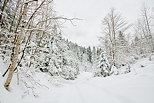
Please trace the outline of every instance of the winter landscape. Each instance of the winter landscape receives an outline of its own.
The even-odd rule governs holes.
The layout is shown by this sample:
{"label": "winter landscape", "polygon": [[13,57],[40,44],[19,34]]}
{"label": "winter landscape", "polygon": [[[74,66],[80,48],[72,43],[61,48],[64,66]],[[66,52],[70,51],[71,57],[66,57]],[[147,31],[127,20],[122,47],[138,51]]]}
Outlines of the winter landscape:
{"label": "winter landscape", "polygon": [[0,103],[154,103],[154,4],[154,0],[128,0],[66,0],[0,0]]}

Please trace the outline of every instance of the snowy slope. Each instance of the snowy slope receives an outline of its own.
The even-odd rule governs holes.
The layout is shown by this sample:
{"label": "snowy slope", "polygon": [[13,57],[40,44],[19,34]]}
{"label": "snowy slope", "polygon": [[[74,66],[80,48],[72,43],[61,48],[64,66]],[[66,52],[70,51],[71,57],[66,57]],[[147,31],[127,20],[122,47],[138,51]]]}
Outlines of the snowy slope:
{"label": "snowy slope", "polygon": [[[62,80],[58,86],[56,85],[53,86],[51,80],[49,82],[44,80],[41,84],[45,85],[49,88],[43,88],[37,87],[39,88],[37,92],[39,96],[35,97],[30,95],[23,98],[21,95],[22,95],[17,88],[12,88],[11,92],[6,91],[3,87],[3,81],[4,81],[0,76],[0,103],[11,103],[9,102],[18,103],[154,103],[154,61],[150,61],[146,58],[138,61],[136,64],[132,65],[131,71],[133,71],[131,73],[119,75],[117,76],[112,76],[103,78],[97,77],[93,78],[93,74],[86,72],[81,73],[76,80],[72,81],[68,81]],[[38,79],[42,81],[44,77],[49,78],[44,74],[39,74],[39,72],[36,76]],[[15,93],[18,92],[20,93]]]}

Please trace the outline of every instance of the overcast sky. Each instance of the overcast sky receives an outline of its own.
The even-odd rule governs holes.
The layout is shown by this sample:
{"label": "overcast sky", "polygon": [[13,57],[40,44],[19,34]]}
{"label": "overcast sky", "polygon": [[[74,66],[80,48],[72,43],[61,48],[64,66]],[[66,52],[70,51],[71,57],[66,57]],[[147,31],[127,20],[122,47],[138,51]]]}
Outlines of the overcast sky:
{"label": "overcast sky", "polygon": [[136,22],[134,21],[141,16],[140,13],[141,13],[140,10],[144,2],[145,4],[151,7],[153,6],[154,8],[154,0],[54,0],[55,6],[56,7],[54,7],[57,12],[57,15],[61,15],[65,17],[72,18],[76,17],[79,18],[84,19],[79,21],[74,21],[74,24],[77,26],[73,26],[70,22],[68,22],[63,25],[65,27],[61,30],[63,30],[63,36],[71,41],[83,46],[96,46],[99,44],[98,37],[103,34],[101,34],[101,21],[110,10],[111,8],[115,8],[117,12],[120,12],[125,19],[130,23]]}

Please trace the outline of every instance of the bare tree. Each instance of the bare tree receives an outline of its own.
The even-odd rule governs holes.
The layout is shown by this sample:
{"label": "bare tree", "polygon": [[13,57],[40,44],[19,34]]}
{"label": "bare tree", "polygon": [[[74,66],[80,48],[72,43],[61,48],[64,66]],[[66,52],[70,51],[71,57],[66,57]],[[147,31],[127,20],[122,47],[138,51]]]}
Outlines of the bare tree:
{"label": "bare tree", "polygon": [[143,33],[146,40],[149,45],[151,53],[152,51],[153,53],[154,45],[153,47],[153,42],[152,37],[153,39],[151,31],[151,15],[149,13],[148,7],[147,7],[144,5],[142,9],[143,22],[142,26],[143,24],[143,27],[144,33]]}
{"label": "bare tree", "polygon": [[138,41],[140,45],[135,46],[138,47],[133,49],[141,48],[139,49],[138,50],[138,55],[142,54],[151,53],[153,52],[154,48],[154,44],[152,32],[152,23],[151,25],[152,21],[151,23],[152,19],[150,14],[150,10],[144,5],[142,9],[141,10],[141,15],[142,15],[137,21],[137,22],[134,27],[134,31],[135,37],[138,37]]}
{"label": "bare tree", "polygon": [[106,15],[102,22],[104,28],[103,29],[103,35],[104,33],[106,38],[104,39],[108,39],[105,41],[109,43],[105,46],[109,46],[105,48],[109,48],[111,60],[112,61],[112,65],[117,65],[115,64],[116,54],[116,50],[117,52],[116,47],[116,39],[118,35],[119,32],[122,31],[120,32],[124,32],[131,26],[129,25],[128,25],[126,21],[121,17],[121,14],[115,12],[115,9],[112,8],[109,14]]}
{"label": "bare tree", "polygon": [[26,18],[27,8],[28,4],[31,2],[36,1],[34,0],[30,1],[26,0],[25,4],[24,2],[24,7],[21,15],[22,17],[21,16],[22,20],[20,22],[21,28],[20,26],[20,31],[17,36],[17,38],[15,42],[15,46],[13,51],[14,51],[12,58],[12,62],[9,67],[9,73],[6,81],[4,85],[4,86],[7,90],[11,82],[13,76],[14,70],[16,66],[18,61],[18,57],[20,49],[21,43],[23,36],[25,24],[24,19]]}

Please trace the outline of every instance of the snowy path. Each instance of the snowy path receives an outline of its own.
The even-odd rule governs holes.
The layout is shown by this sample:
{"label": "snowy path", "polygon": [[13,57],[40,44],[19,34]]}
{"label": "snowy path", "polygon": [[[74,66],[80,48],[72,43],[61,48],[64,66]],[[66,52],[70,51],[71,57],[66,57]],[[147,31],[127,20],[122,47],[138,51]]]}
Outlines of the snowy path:
{"label": "snowy path", "polygon": [[[77,79],[72,81],[67,81],[63,86],[59,87],[53,87],[53,86],[48,90],[41,90],[44,92],[40,92],[39,97],[36,98],[28,96],[20,100],[14,100],[13,96],[11,94],[3,95],[2,96],[0,92],[0,96],[4,97],[1,102],[0,100],[0,103],[10,103],[11,100],[8,100],[7,97],[8,96],[12,96],[12,100],[17,101],[12,103],[154,103],[154,61],[148,61],[147,59],[143,59],[135,64],[132,68],[132,72],[130,73],[116,76],[112,76],[104,78],[101,78],[97,77],[93,78],[91,73],[86,73],[88,72],[81,73]],[[143,65],[146,67],[141,67],[141,65]],[[3,99],[6,98],[6,100]],[[2,102],[5,101],[7,102]]]}
{"label": "snowy path", "polygon": [[[144,79],[146,81],[142,82],[141,77],[139,80],[139,78],[134,81],[132,77],[132,80],[121,80],[119,84],[119,80],[118,79],[118,83],[113,83],[113,84],[109,82],[108,83],[109,84],[103,84],[108,82],[102,81],[101,83],[101,80],[94,83],[93,82],[95,81],[91,80],[84,83],[75,84],[71,85],[58,89],[56,89],[54,93],[52,95],[54,103],[103,103],[101,102],[108,103],[148,103],[153,103],[154,101],[154,84],[150,82],[154,81],[154,79],[151,79],[151,81]],[[134,82],[137,80],[139,82]],[[54,94],[54,98],[53,96]],[[98,81],[98,78],[97,79]],[[130,83],[127,83],[128,82]]]}
{"label": "snowy path", "polygon": [[[133,66],[133,68],[139,68],[135,70],[137,71],[135,72],[134,72],[122,75],[114,76],[103,78],[91,78],[90,74],[86,73],[83,73],[80,77],[79,75],[80,78],[74,81],[70,84],[61,88],[57,89],[53,92],[51,100],[54,101],[51,103],[154,103],[154,62],[145,62],[148,60],[143,60],[141,61],[140,61]],[[140,67],[141,63],[143,65],[145,65],[144,69]]]}

